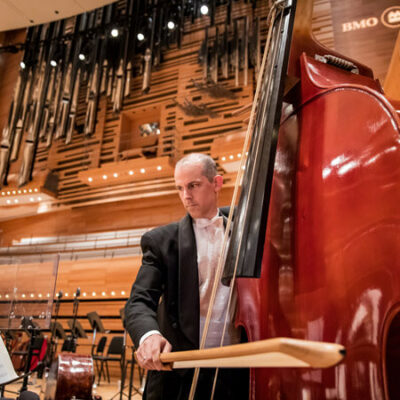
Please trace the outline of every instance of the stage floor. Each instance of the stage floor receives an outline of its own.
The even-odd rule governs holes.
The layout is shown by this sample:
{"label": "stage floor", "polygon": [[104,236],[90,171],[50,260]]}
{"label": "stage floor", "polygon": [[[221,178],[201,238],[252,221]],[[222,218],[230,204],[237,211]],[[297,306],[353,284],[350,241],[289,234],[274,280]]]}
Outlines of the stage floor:
{"label": "stage floor", "polygon": [[[98,395],[102,397],[102,400],[109,400],[113,399],[118,400],[120,399],[120,395],[119,390],[120,384],[118,378],[112,376],[109,384],[107,381],[102,381],[99,386],[94,385],[92,392],[93,395]],[[34,377],[30,379],[28,390],[32,391],[40,395],[41,400],[45,399],[44,398],[44,394],[46,386],[45,379],[37,379]],[[21,387],[22,383],[6,385],[6,391],[4,395],[8,398],[16,398]],[[131,399],[134,400],[139,400],[143,397],[133,389]],[[133,384],[135,388],[140,388],[139,378],[135,376]],[[124,393],[123,398],[124,400],[128,399],[128,386],[126,385],[123,392]],[[138,375],[136,369],[135,371],[135,375]]]}

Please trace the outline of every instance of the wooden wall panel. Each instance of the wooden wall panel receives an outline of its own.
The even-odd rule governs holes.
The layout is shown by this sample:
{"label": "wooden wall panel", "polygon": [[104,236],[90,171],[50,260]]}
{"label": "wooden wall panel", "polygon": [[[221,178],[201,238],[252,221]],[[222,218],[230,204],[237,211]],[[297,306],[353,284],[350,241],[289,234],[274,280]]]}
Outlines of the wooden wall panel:
{"label": "wooden wall panel", "polygon": [[[99,205],[69,209],[17,219],[0,223],[0,241],[2,246],[11,245],[12,241],[27,237],[69,235],[92,232],[98,232],[151,227],[169,223],[185,216],[185,211],[179,199],[177,192],[174,188],[172,193],[167,195],[147,198],[139,200],[128,200],[115,203],[107,203]],[[220,197],[220,205],[229,205],[232,194],[232,187],[227,187],[222,190]]]}

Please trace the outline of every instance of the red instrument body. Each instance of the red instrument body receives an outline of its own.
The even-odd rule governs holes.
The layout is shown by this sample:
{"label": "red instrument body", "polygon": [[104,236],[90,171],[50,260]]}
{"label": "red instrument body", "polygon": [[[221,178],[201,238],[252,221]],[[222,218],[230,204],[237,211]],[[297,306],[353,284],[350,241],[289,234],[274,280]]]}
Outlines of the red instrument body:
{"label": "red instrument body", "polygon": [[301,93],[298,103],[284,108],[279,136],[267,230],[260,278],[237,278],[238,300],[237,323],[245,328],[250,341],[284,336],[319,341],[340,343],[347,348],[347,356],[338,366],[326,369],[251,369],[250,399],[264,400],[271,399],[400,399],[400,380],[395,377],[400,365],[400,358],[393,350],[400,319],[400,120],[396,111],[382,94],[379,85],[371,78],[353,74],[319,62],[302,54],[301,59]]}
{"label": "red instrument body", "polygon": [[51,366],[48,377],[45,396],[45,400],[69,400],[73,398],[84,400],[92,400],[92,387],[94,380],[94,372],[93,361],[91,356],[72,353],[61,353]]}

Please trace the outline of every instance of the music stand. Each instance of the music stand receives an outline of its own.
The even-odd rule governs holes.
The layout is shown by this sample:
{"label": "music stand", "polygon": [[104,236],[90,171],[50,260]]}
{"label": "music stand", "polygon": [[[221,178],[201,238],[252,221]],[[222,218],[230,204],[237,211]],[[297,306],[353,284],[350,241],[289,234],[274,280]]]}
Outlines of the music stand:
{"label": "music stand", "polygon": [[67,337],[66,333],[63,327],[60,323],[56,321],[51,323],[51,328],[49,328],[53,331],[54,328],[54,333],[56,337],[56,338],[65,340]]}
{"label": "music stand", "polygon": [[[134,356],[134,348],[132,345],[132,350],[131,359],[127,361],[125,369],[125,373],[121,379],[121,383],[120,400],[122,400],[122,395],[127,395],[122,391],[125,387],[126,372],[127,372],[129,362],[131,364],[130,375],[129,373],[128,393],[127,398],[130,400],[132,396],[132,389],[137,393],[141,394],[141,389],[136,387],[133,385],[134,371],[134,367],[136,362]],[[125,317],[125,308],[120,308],[120,314],[124,329],[124,358],[126,354],[126,337],[127,335]],[[143,378],[139,370],[139,379]]]}
{"label": "music stand", "polygon": [[85,331],[79,321],[76,320],[75,323],[75,328],[73,319],[69,319],[67,322],[67,323],[71,330],[71,333],[74,337],[79,338],[87,338],[87,335]]}
{"label": "music stand", "polygon": [[106,330],[105,330],[101,320],[100,317],[96,311],[94,311],[87,314],[87,317],[90,323],[93,333],[92,345],[94,346],[95,344],[96,333],[98,332],[102,333],[106,333]]}

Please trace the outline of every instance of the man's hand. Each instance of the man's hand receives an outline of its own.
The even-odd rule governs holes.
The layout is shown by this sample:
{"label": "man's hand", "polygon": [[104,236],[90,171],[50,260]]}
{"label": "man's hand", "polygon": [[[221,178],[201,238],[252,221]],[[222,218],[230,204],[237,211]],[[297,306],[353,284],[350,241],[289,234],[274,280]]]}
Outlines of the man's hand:
{"label": "man's hand", "polygon": [[159,334],[153,334],[145,339],[139,347],[136,353],[138,362],[141,367],[150,370],[171,370],[171,366],[164,364],[160,361],[160,353],[164,353],[171,352],[172,346],[164,337]]}

